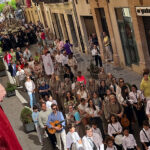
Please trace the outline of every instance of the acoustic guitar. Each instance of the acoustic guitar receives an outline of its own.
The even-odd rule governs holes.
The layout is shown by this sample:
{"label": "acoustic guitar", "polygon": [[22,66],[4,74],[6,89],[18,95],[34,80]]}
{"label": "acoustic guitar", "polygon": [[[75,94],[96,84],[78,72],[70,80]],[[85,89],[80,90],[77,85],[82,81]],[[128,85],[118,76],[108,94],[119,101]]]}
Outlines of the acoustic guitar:
{"label": "acoustic guitar", "polygon": [[[60,121],[57,120],[53,122],[49,122],[52,127],[58,127],[60,130],[62,127],[61,123],[62,123],[66,120]],[[55,134],[56,133],[56,129],[52,128],[48,128],[48,132],[51,134]]]}
{"label": "acoustic guitar", "polygon": [[128,127],[130,124],[130,122],[127,117],[125,113],[121,119],[121,123],[123,127]]}

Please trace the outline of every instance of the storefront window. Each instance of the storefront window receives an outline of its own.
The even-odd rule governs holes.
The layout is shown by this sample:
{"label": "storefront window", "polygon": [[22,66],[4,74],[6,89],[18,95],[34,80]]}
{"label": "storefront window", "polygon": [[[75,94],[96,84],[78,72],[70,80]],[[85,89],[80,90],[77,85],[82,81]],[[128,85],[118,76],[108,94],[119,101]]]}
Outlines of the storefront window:
{"label": "storefront window", "polygon": [[127,65],[129,66],[133,64],[138,64],[139,60],[138,51],[137,52],[137,47],[134,34],[133,26],[129,8],[117,8],[115,9],[116,13],[116,14],[119,30],[122,43],[122,45],[124,53],[126,64]]}

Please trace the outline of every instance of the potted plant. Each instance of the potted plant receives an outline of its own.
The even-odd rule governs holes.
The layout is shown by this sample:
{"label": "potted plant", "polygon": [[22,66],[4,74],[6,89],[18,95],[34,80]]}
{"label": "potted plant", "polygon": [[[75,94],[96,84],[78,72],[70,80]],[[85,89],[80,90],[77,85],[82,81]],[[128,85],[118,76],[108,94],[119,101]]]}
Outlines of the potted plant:
{"label": "potted plant", "polygon": [[6,76],[5,66],[1,57],[0,58],[0,77]]}
{"label": "potted plant", "polygon": [[96,66],[91,62],[90,64],[90,68],[86,69],[90,72],[92,78],[97,79],[98,79],[99,70],[100,69]]}
{"label": "potted plant", "polygon": [[16,90],[16,85],[9,83],[7,83],[6,91],[7,93],[7,97],[15,96],[16,95],[15,88]]}
{"label": "potted plant", "polygon": [[32,119],[32,112],[29,107],[27,107],[25,106],[21,112],[20,118],[22,122],[26,133],[28,133],[32,131],[35,131],[35,127]]}

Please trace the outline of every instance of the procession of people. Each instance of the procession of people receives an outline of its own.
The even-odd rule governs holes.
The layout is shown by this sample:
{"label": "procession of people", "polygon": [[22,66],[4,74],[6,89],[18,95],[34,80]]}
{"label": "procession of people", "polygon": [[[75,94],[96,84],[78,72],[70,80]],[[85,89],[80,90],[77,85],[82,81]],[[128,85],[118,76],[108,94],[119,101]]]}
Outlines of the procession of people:
{"label": "procession of people", "polygon": [[[48,137],[54,149],[65,150],[123,150],[138,150],[142,148],[148,150],[150,143],[150,131],[149,127],[150,113],[150,73],[148,68],[143,71],[143,78],[141,82],[140,89],[138,89],[136,85],[130,85],[122,78],[116,79],[114,75],[110,73],[105,73],[98,44],[96,35],[94,33],[90,38],[90,45],[91,55],[94,64],[99,70],[98,79],[88,78],[85,73],[78,69],[79,64],[74,55],[73,46],[68,40],[64,41],[61,39],[50,37],[50,33],[39,23],[38,25],[30,24],[24,24],[24,30],[19,29],[17,34],[8,33],[7,35],[1,35],[2,48],[5,54],[4,59],[7,63],[10,72],[19,90],[21,90],[28,93],[29,99],[29,105],[32,111],[33,111],[32,116],[36,129],[40,144],[43,145],[45,137]],[[106,50],[106,56],[108,64],[113,61],[109,38],[104,31],[104,46]],[[34,56],[30,49],[30,45],[36,43],[37,43],[38,47]],[[139,135],[142,146],[140,148],[136,141],[137,137],[134,136],[135,132],[139,133]],[[139,131],[135,131],[134,125],[138,126]]]}

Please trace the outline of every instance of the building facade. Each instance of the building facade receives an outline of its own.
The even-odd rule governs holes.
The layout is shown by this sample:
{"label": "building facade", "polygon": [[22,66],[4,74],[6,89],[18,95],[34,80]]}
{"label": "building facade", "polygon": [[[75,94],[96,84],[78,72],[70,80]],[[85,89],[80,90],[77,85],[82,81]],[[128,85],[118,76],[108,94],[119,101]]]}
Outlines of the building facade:
{"label": "building facade", "polygon": [[91,11],[90,5],[88,0],[76,0],[74,1],[75,5],[77,14],[80,27],[83,40],[85,51],[86,53],[90,53],[89,44],[89,36],[93,34],[94,33],[96,33],[95,27],[92,14]]}
{"label": "building facade", "polygon": [[105,50],[103,46],[103,37],[101,36],[103,31],[107,32],[107,34],[109,34],[113,51],[114,59],[114,63],[133,70],[137,72],[141,73],[143,69],[150,66],[150,40],[149,42],[150,34],[150,24],[148,23],[150,18],[150,13],[144,13],[143,15],[144,10],[148,12],[150,7],[150,1],[148,0],[94,0],[90,0],[90,4],[92,13],[94,20],[96,31],[98,38],[101,50],[104,54]]}
{"label": "building facade", "polygon": [[102,57],[103,61],[105,57],[105,48],[103,42],[103,32],[105,32],[109,35],[113,52],[114,64],[131,69],[137,72],[141,73],[143,69],[150,66],[150,10],[150,0],[87,0],[50,0],[47,2],[40,2],[38,6],[32,5],[32,7],[26,9],[26,17],[28,22],[33,21],[31,22],[35,23],[39,20],[44,24],[44,28],[48,26],[53,34],[58,38],[65,40],[69,39],[71,43],[81,51],[84,52],[89,52],[88,36],[95,32],[96,32],[98,39],[99,44]]}
{"label": "building facade", "polygon": [[45,3],[44,6],[45,13],[45,17],[47,21],[48,26],[54,34],[56,38],[59,38],[65,41],[65,40],[69,40],[72,44],[73,42],[74,47],[78,48],[78,50],[82,51],[83,48],[84,50],[83,40],[81,35],[81,31],[78,23],[77,16],[75,9],[74,3],[70,0],[69,2],[69,0],[63,3],[62,2],[60,3]]}

